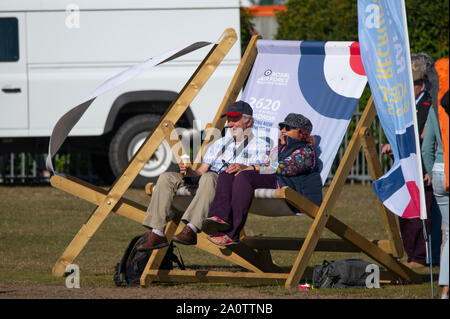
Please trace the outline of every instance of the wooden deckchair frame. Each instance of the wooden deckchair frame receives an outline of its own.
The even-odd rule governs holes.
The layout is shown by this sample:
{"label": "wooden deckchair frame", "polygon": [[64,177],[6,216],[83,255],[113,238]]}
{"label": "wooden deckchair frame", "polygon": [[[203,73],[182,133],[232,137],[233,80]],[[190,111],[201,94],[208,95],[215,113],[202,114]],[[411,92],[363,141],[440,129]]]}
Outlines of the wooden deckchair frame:
{"label": "wooden deckchair frame", "polygon": [[[249,272],[232,272],[173,270],[158,270],[168,248],[154,250],[141,277],[141,286],[147,286],[154,281],[247,283],[258,284],[284,284],[286,288],[295,288],[304,275],[313,252],[318,251],[342,251],[363,252],[385,267],[391,279],[419,283],[422,277],[398,261],[403,255],[403,247],[398,228],[397,217],[390,212],[380,202],[380,210],[388,236],[388,240],[369,240],[340,221],[331,214],[360,148],[363,147],[372,179],[376,179],[382,175],[381,167],[373,138],[370,134],[370,127],[376,114],[372,98],[370,98],[321,205],[317,206],[288,187],[276,191],[276,197],[283,199],[300,210],[314,220],[305,238],[292,238],[242,237],[242,243],[231,248],[221,249],[207,240],[205,233],[199,233],[196,247],[246,268]],[[234,30],[227,29],[223,40],[214,47],[188,82],[178,98],[166,112],[157,128],[152,132],[131,161],[127,169],[116,181],[109,192],[72,177],[52,176],[51,182],[53,186],[98,205],[98,207],[80,230],[56,264],[52,271],[55,276],[63,276],[67,265],[71,264],[107,216],[112,211],[140,223],[144,220],[147,208],[121,197],[164,138],[172,145],[178,141],[170,137],[169,133],[214,69],[210,67],[211,60],[216,60],[216,67],[237,39]],[[257,55],[256,44],[259,37],[253,35],[227,91],[211,126],[222,129],[225,121],[219,117],[228,105],[235,101],[249,74]],[[298,254],[289,273],[283,273],[280,268],[273,264],[270,255],[270,249],[296,250]],[[172,206],[175,217],[166,225],[165,234],[170,242],[178,226],[182,227],[180,220],[182,212]],[[320,239],[325,227],[343,239]],[[203,153],[205,146],[209,141],[207,137],[200,150],[198,157]]]}

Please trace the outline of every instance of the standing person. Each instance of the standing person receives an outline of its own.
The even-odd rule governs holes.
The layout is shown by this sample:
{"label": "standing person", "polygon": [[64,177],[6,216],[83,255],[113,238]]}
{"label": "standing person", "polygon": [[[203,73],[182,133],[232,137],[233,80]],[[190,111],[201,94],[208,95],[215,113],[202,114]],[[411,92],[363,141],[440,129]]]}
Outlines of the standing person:
{"label": "standing person", "polygon": [[253,164],[261,164],[266,155],[267,142],[255,137],[252,132],[253,120],[253,110],[247,102],[237,101],[230,105],[227,112],[221,116],[227,118],[228,134],[214,142],[207,150],[202,162],[196,170],[180,162],[180,173],[174,172],[167,172],[161,175],[156,183],[143,225],[153,229],[145,234],[145,242],[138,246],[138,250],[161,248],[169,245],[164,233],[164,229],[168,221],[172,219],[171,207],[172,201],[178,189],[187,183],[183,176],[199,178],[197,191],[192,201],[181,218],[186,224],[182,231],[173,237],[173,241],[187,245],[193,245],[197,243],[197,233],[201,230],[203,221],[207,216],[210,206],[215,194],[218,175],[223,169],[232,170],[238,170],[246,168]]}
{"label": "standing person", "polygon": [[[422,146],[425,125],[432,103],[432,98],[426,87],[430,85],[427,79],[427,63],[430,63],[424,53],[419,54],[413,54],[411,58],[414,86],[414,93],[416,100],[417,119],[420,145]],[[408,257],[404,264],[411,268],[417,268],[426,267],[426,245],[424,237],[423,221],[419,218],[415,218],[411,219],[399,217],[399,223],[402,240],[405,251]],[[432,181],[430,174],[422,163],[427,216],[426,224],[428,229],[432,234],[432,244],[433,252],[431,252],[432,263],[439,263],[439,251],[441,232],[439,227],[433,227],[433,219],[434,221],[434,226],[440,226],[441,220],[437,207],[436,200],[433,195]],[[382,145],[382,153],[392,154],[390,144]]]}
{"label": "standing person", "polygon": [[424,140],[422,147],[422,154],[427,171],[432,171],[432,182],[435,196],[444,222],[446,242],[442,251],[440,266],[439,285],[443,286],[442,297],[448,299],[449,286],[449,245],[448,241],[449,223],[449,191],[445,189],[445,179],[444,166],[443,149],[439,126],[439,121],[434,111],[429,113],[426,125]]}
{"label": "standing person", "polygon": [[239,236],[244,226],[253,197],[255,188],[280,188],[284,186],[288,186],[294,189],[317,205],[322,203],[322,181],[316,163],[316,158],[314,148],[314,139],[310,134],[312,130],[312,124],[307,118],[300,114],[290,113],[283,122],[279,123],[281,134],[278,145],[271,152],[269,159],[278,156],[275,174],[259,173],[267,167],[257,164],[237,171],[233,170],[227,170],[219,175],[215,197],[207,218],[203,224],[204,232],[211,234],[207,238],[213,243],[219,246],[226,246],[239,243]]}
{"label": "standing person", "polygon": [[442,299],[449,299],[449,244],[448,240],[449,234],[449,200],[448,177],[448,172],[445,166],[444,159],[448,161],[448,139],[444,147],[442,137],[449,137],[449,121],[448,112],[444,111],[448,108],[448,97],[449,77],[448,73],[449,61],[448,59],[440,59],[436,62],[435,66],[439,76],[439,88],[438,99],[441,105],[434,106],[432,107],[438,109],[430,111],[426,122],[425,133],[422,149],[422,153],[425,165],[428,171],[432,171],[432,181],[434,193],[441,213],[445,231],[445,243],[441,255],[439,279],[439,285],[442,286]]}

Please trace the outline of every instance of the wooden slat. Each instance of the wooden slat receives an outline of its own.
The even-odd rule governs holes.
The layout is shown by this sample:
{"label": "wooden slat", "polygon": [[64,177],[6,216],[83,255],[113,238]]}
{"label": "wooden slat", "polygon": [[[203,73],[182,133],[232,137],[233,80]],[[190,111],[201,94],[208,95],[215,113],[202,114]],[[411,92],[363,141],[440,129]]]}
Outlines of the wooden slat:
{"label": "wooden slat", "polygon": [[[261,273],[220,271],[196,270],[151,270],[148,274],[146,281],[142,286],[150,286],[152,282],[165,282],[188,283],[214,283],[237,284],[271,285],[283,285],[288,277],[288,273]],[[380,270],[380,283],[398,283],[398,278],[392,275],[392,273],[384,270]],[[308,281],[312,280],[313,267],[307,267],[303,279]]]}
{"label": "wooden slat", "polygon": [[[70,193],[75,196],[97,205],[101,204],[106,199],[107,191],[99,187],[93,185],[71,176],[64,177],[57,175],[51,176],[50,182],[52,186],[63,191]],[[129,219],[133,220],[141,224],[145,217],[147,207],[128,199],[122,198],[113,209],[114,212]]]}
{"label": "wooden slat", "polygon": [[[175,157],[177,162],[178,163],[182,162],[189,165],[190,164],[189,155],[185,150],[179,137],[176,131],[174,123],[170,121],[163,121],[160,126],[165,136],[166,141],[168,142]],[[177,150],[177,152],[173,151]]]}
{"label": "wooden slat", "polygon": [[[379,206],[381,215],[383,220],[390,244],[392,253],[394,257],[399,258],[403,257],[404,252],[402,239],[401,239],[398,222],[398,218],[383,205],[381,201],[377,199]],[[363,127],[359,133],[370,174],[373,181],[374,181],[381,177],[383,173],[374,141],[370,131],[369,127]]]}
{"label": "wooden slat", "polygon": [[240,284],[273,285],[282,285],[285,281],[288,275],[289,274],[272,273],[231,272],[209,271],[195,270],[150,270],[143,286],[148,286],[152,281],[173,282],[196,283],[200,282],[207,283],[221,283]]}
{"label": "wooden slat", "polygon": [[[253,237],[246,237],[244,241],[245,244],[254,249],[288,250],[299,251],[305,240],[304,238],[269,237],[257,236]],[[316,246],[315,251],[330,252],[361,252],[361,249],[350,243],[342,239],[324,238],[320,238]],[[390,253],[390,245],[388,240],[368,240],[388,253]]]}

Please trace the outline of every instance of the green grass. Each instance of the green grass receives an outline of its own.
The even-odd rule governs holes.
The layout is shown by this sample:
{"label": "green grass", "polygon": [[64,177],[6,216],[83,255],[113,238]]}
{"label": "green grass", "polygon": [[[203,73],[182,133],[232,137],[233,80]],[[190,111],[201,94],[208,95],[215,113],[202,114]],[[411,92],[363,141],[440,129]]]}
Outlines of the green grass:
{"label": "green grass", "polygon": [[[0,191],[0,283],[10,284],[15,283],[34,285],[65,285],[65,279],[51,276],[52,267],[85,221],[95,209],[94,205],[51,187],[3,187]],[[118,263],[131,238],[146,231],[140,224],[112,213],[106,220],[75,261],[80,268],[82,287],[114,287],[112,279],[114,265]],[[354,185],[346,185],[332,214],[368,238],[375,239],[386,239],[387,237],[378,207],[378,202],[370,186]],[[384,284],[381,289],[326,289],[303,292],[291,292],[277,286],[243,286],[250,290],[266,294],[269,298],[272,294],[310,296],[338,298],[430,298],[430,281],[419,285],[392,285]],[[246,225],[246,235],[283,236],[304,237],[313,221],[308,216],[274,218],[250,215]],[[231,263],[192,247],[177,245],[188,268],[228,269],[234,267]],[[333,253],[315,252],[311,259],[309,266],[321,264],[324,259],[331,260],[359,257],[371,261],[365,254],[345,253]],[[276,264],[283,267],[291,266],[296,256],[296,252],[274,251],[272,256]],[[150,201],[143,191],[132,189],[126,192],[126,197],[145,205]],[[186,289],[223,290],[237,285],[187,284]],[[323,237],[337,238],[332,232],[325,230]],[[440,290],[435,280],[435,295]],[[427,270],[420,270],[423,275],[428,274]],[[438,274],[438,269],[433,271]]]}

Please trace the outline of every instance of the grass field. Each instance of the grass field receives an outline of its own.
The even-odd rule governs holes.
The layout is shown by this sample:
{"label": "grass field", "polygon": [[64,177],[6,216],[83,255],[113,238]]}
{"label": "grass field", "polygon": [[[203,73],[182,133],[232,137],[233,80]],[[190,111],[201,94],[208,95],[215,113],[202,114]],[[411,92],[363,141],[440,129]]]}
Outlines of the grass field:
{"label": "grass field", "polygon": [[[156,284],[147,289],[141,288],[115,288],[112,278],[114,270],[131,238],[146,231],[141,225],[113,213],[106,220],[75,261],[80,268],[81,289],[66,289],[65,278],[52,277],[51,271],[53,266],[73,237],[95,208],[94,205],[51,187],[11,187],[1,186],[0,194],[0,298],[219,298],[303,298],[431,298],[429,269],[418,270],[426,281],[421,285],[403,284],[382,284],[381,289],[327,289],[304,291],[286,291],[284,287],[217,284]],[[333,214],[362,234],[371,239],[387,239],[376,198],[370,186],[354,185],[346,185]],[[272,218],[250,215],[246,225],[247,235],[286,236],[305,236],[313,221],[308,216]],[[194,248],[178,245],[180,251],[187,268],[221,269],[235,267],[228,262]],[[310,266],[322,264],[323,260],[333,260],[358,257],[371,261],[368,257],[362,254],[326,253],[313,253]],[[290,266],[295,257],[295,252],[275,252],[271,255],[278,266]],[[126,197],[147,206],[149,200],[143,190],[132,189],[126,193]],[[435,298],[439,295],[440,289],[434,279]],[[323,237],[336,238],[332,233],[326,230]],[[434,267],[433,271],[436,276],[439,272],[439,267]]]}

